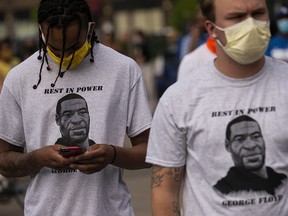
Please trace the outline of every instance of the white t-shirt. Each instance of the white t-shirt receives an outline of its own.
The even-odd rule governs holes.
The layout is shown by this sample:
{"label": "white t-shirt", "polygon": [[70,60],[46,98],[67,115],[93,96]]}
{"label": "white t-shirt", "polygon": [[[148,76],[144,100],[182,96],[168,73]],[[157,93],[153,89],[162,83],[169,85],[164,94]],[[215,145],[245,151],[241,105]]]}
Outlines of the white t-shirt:
{"label": "white t-shirt", "polygon": [[186,55],[184,57],[180,63],[177,76],[177,80],[180,80],[187,76],[187,74],[189,74],[195,69],[200,66],[205,64],[212,60],[216,57],[216,54],[215,54],[209,50],[206,43],[205,43],[201,45],[193,51]]}
{"label": "white t-shirt", "polygon": [[[59,67],[48,57],[52,71],[47,71],[45,66],[42,72],[42,81],[35,91],[32,87],[38,80],[41,61],[37,60],[37,53],[13,69],[7,76],[0,98],[0,138],[14,145],[24,147],[30,152],[45,146],[55,144],[56,140],[61,136],[59,127],[55,122],[56,106],[57,102],[64,96],[71,93],[75,93],[81,95],[87,103],[90,117],[90,125],[89,138],[99,144],[110,144],[123,147],[126,132],[128,136],[133,137],[150,128],[151,115],[146,96],[140,69],[133,60],[101,44],[95,44],[94,51],[95,63],[90,63],[90,55],[86,57],[76,69],[66,72],[63,78],[59,78],[54,88],[50,87],[57,75]],[[48,215],[59,216],[67,215],[72,216],[84,215],[89,216],[120,216],[134,215],[128,189],[122,178],[122,169],[109,165],[98,173],[87,175],[83,174],[78,171],[62,171],[43,168],[32,179],[26,195],[25,204],[25,215],[30,216]]]}
{"label": "white t-shirt", "polygon": [[[201,216],[211,215],[216,216],[237,216],[241,215],[250,216],[288,216],[288,187],[287,183],[288,167],[288,95],[287,91],[288,81],[288,64],[267,57],[264,68],[255,76],[245,79],[235,79],[227,77],[217,71],[212,62],[197,69],[184,80],[177,82],[169,88],[161,99],[154,115],[148,145],[146,161],[150,163],[166,167],[181,167],[186,165],[186,171],[183,189],[183,206],[184,216],[196,215]],[[244,164],[253,164],[265,158],[264,168],[268,173],[268,180],[251,173],[247,166],[243,168],[235,167],[234,162],[236,153],[232,159],[230,152],[226,150],[226,128],[232,120],[245,115],[252,118],[259,124],[258,133],[246,135],[237,131],[235,141],[241,142],[246,139],[262,139],[262,148],[256,145],[251,149],[257,151],[237,158]],[[226,181],[224,187],[232,192],[219,190],[215,187],[221,179]],[[262,136],[258,134],[261,129]],[[249,144],[253,147],[253,141]]]}

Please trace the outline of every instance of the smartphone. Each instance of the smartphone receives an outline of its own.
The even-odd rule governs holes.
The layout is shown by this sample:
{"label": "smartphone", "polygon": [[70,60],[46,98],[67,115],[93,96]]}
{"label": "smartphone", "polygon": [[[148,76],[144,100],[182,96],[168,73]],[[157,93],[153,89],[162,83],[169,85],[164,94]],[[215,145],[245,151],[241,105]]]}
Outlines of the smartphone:
{"label": "smartphone", "polygon": [[76,156],[82,154],[83,152],[82,148],[78,146],[71,146],[67,147],[64,147],[60,148],[59,153],[64,157]]}

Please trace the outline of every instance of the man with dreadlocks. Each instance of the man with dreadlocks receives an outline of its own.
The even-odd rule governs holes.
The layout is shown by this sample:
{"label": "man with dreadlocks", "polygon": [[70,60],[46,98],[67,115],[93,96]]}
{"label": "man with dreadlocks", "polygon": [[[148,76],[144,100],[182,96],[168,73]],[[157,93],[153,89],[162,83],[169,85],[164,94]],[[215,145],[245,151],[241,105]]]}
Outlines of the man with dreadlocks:
{"label": "man with dreadlocks", "polygon": [[[42,0],[39,7],[38,15],[40,50],[10,71],[5,81],[0,97],[0,173],[7,177],[14,177],[31,176],[31,182],[26,194],[25,205],[25,216],[32,216],[47,215],[60,216],[66,215],[73,216],[130,216],[134,215],[128,189],[122,178],[122,169],[138,169],[151,167],[145,161],[147,142],[151,120],[151,116],[139,67],[133,60],[105,46],[98,41],[93,29],[94,23],[91,17],[88,5],[85,0]],[[88,132],[90,138],[96,142],[85,146],[83,154],[66,158],[59,154],[60,148],[69,145],[77,145],[77,140],[88,138]],[[55,119],[65,127],[65,134],[72,138],[70,143],[55,141],[60,137],[59,126],[55,123]],[[63,102],[56,113],[56,108],[58,101],[67,95],[79,95],[72,100]],[[124,141],[126,134],[130,139],[132,144],[130,148],[124,147]],[[89,119],[87,115],[87,109],[89,105]]]}

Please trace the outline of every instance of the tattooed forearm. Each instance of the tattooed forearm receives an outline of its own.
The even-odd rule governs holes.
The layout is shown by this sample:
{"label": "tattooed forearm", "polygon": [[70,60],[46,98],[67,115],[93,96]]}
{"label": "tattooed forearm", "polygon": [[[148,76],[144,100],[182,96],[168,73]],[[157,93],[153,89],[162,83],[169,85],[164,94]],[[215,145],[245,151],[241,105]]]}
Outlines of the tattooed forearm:
{"label": "tattooed forearm", "polygon": [[176,182],[177,183],[182,182],[183,176],[183,169],[182,167],[180,168],[173,168],[172,171],[172,180]]}
{"label": "tattooed forearm", "polygon": [[161,184],[163,180],[164,175],[162,174],[161,173],[162,168],[157,166],[153,166],[152,169],[152,180],[151,185],[152,183],[151,187],[154,188],[159,187]]}
{"label": "tattooed forearm", "polygon": [[29,157],[25,154],[18,152],[9,151],[9,152],[2,153],[0,158],[1,169],[1,173],[7,177],[21,177],[33,174],[38,170],[37,165],[37,163],[34,157],[30,155]]}
{"label": "tattooed forearm", "polygon": [[179,198],[180,194],[180,190],[184,174],[185,167],[164,167],[156,165],[153,165],[152,170],[152,203],[153,215],[158,216],[168,215],[171,216],[180,216],[180,203]]}

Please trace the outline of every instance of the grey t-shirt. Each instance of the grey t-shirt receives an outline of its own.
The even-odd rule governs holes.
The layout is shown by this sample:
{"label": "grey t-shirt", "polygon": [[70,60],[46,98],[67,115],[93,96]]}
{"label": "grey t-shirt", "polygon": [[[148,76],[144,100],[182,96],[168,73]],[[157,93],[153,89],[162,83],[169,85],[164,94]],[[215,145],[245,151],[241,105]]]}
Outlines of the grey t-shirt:
{"label": "grey t-shirt", "polygon": [[[29,152],[48,145],[53,145],[61,135],[59,127],[56,122],[56,107],[59,100],[66,95],[74,93],[83,97],[87,104],[90,118],[89,129],[89,139],[100,144],[112,144],[116,146],[123,146],[125,135],[133,137],[150,128],[151,116],[140,69],[133,60],[101,44],[95,44],[94,51],[95,63],[89,62],[91,56],[87,56],[77,68],[66,72],[63,78],[59,78],[54,89],[50,85],[54,82],[58,72],[58,66],[48,57],[52,71],[48,71],[44,66],[42,73],[42,81],[36,90],[31,87],[38,82],[41,61],[37,60],[37,53],[13,69],[7,76],[0,98],[0,138],[14,145],[25,147]],[[78,171],[62,171],[44,168],[31,178],[31,183],[26,194],[25,205],[25,215],[30,216],[49,215],[58,216],[69,215],[73,216],[86,215],[110,216],[115,215],[130,216],[134,215],[128,189],[122,178],[122,169],[109,165],[98,173],[87,175],[83,174]],[[75,133],[81,133],[81,129],[77,128]]]}
{"label": "grey t-shirt", "polygon": [[211,215],[216,216],[269,216],[273,215],[284,216],[288,215],[288,187],[287,183],[288,167],[288,95],[287,91],[288,81],[288,65],[283,62],[266,58],[265,67],[256,75],[246,79],[233,79],[225,76],[216,69],[212,61],[207,65],[197,69],[183,81],[179,81],[168,89],[160,101],[154,115],[148,145],[146,160],[147,162],[167,167],[180,167],[186,165],[186,170],[183,188],[183,208],[184,216],[196,215],[201,216]]}

